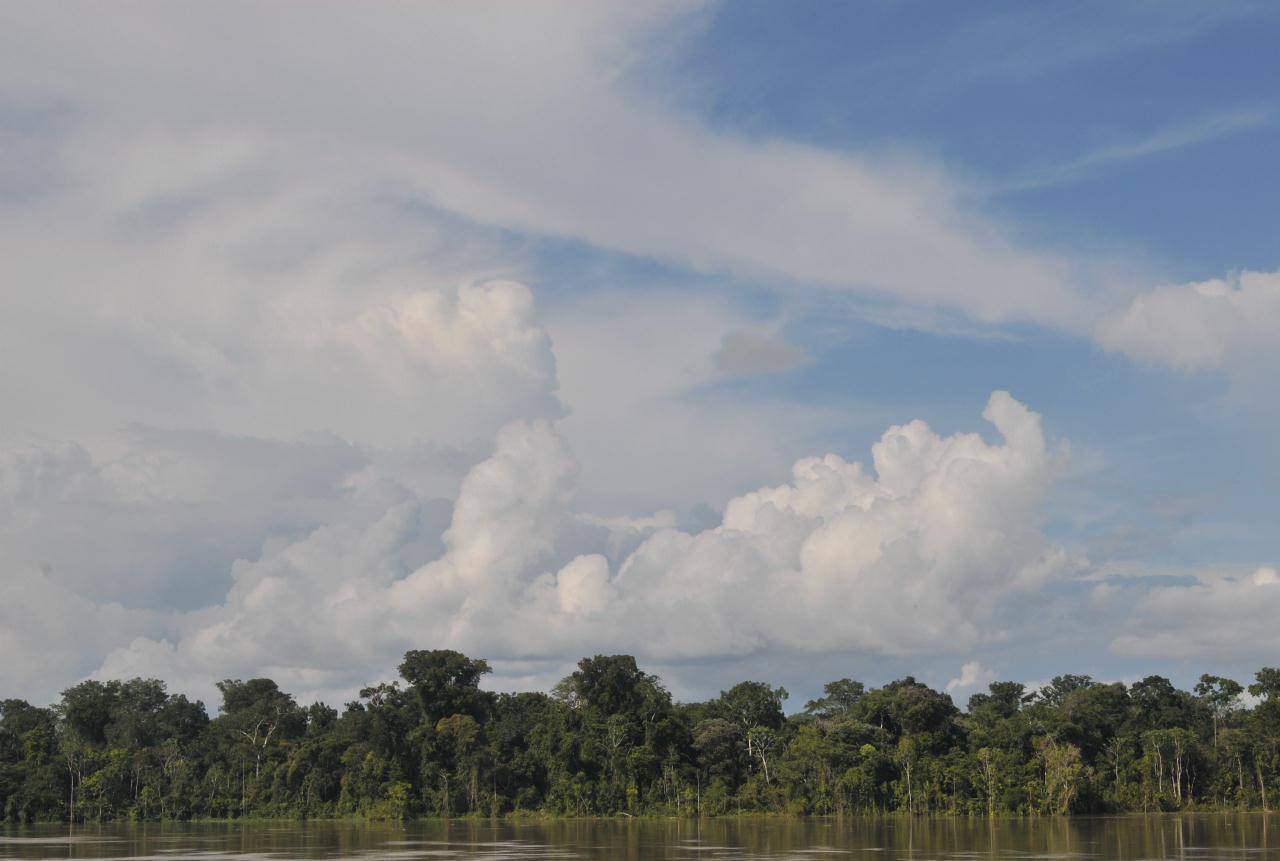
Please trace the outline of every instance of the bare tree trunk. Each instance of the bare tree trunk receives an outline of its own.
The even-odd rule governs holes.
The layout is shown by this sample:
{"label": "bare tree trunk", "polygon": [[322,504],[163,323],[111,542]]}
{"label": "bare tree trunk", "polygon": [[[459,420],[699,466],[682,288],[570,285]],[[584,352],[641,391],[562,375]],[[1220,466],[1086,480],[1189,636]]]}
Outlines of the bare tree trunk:
{"label": "bare tree trunk", "polygon": [[1172,781],[1176,800],[1179,806],[1181,806],[1182,800],[1182,762],[1180,749],[1175,748],[1173,767]]}
{"label": "bare tree trunk", "polygon": [[994,805],[995,789],[994,770],[992,764],[988,760],[981,763],[986,777],[988,802],[988,817],[994,816]]}
{"label": "bare tree trunk", "polygon": [[1260,762],[1255,758],[1255,770],[1260,793],[1263,812],[1269,812],[1265,781],[1263,775]]}
{"label": "bare tree trunk", "polygon": [[914,813],[914,806],[911,771],[911,764],[908,762],[904,764],[904,770],[907,783],[908,809],[910,813]]}
{"label": "bare tree trunk", "polygon": [[76,788],[77,782],[83,783],[83,760],[78,760],[75,751],[66,754],[66,760],[69,779],[69,822],[74,824],[76,809]]}

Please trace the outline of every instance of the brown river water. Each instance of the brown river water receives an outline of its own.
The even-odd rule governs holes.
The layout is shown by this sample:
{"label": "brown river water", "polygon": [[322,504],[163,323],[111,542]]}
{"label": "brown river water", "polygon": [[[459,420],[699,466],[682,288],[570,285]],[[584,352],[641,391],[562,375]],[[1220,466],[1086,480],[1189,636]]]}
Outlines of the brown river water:
{"label": "brown river water", "polygon": [[389,825],[336,822],[216,824],[146,824],[66,827],[50,826],[0,828],[0,859],[128,859],[132,861],[318,859],[383,859],[401,861],[420,859],[622,859],[626,861],[737,861],[741,859],[804,859],[852,858],[867,861],[1205,861],[1280,861],[1280,815],[1244,814],[1176,815],[1014,819],[770,819],[507,822],[429,822]]}

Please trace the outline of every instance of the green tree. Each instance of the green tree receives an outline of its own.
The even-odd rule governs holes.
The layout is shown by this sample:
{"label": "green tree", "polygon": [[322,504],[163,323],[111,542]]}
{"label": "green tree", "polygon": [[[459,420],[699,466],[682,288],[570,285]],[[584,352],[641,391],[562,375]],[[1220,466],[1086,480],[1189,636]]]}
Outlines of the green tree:
{"label": "green tree", "polygon": [[1216,751],[1218,745],[1219,723],[1227,717],[1237,708],[1240,696],[1245,689],[1237,682],[1228,678],[1205,674],[1200,677],[1195,687],[1195,694],[1208,705],[1213,717],[1213,744]]}
{"label": "green tree", "polygon": [[482,718],[492,702],[492,696],[479,689],[480,679],[492,670],[484,659],[473,659],[453,650],[439,649],[434,650],[413,650],[406,653],[398,669],[401,676],[419,698],[426,721],[435,725],[441,718],[456,714],[466,714],[478,719]]}
{"label": "green tree", "polygon": [[850,715],[860,699],[865,693],[865,686],[861,682],[845,678],[829,682],[824,685],[824,696],[808,702],[805,707],[805,713],[829,720],[844,718]]}
{"label": "green tree", "polygon": [[255,779],[260,777],[263,763],[286,740],[297,737],[305,730],[306,722],[305,713],[297,705],[292,696],[280,690],[275,681],[265,678],[257,678],[244,681],[227,679],[216,684],[223,698],[219,723],[240,739],[253,758]]}

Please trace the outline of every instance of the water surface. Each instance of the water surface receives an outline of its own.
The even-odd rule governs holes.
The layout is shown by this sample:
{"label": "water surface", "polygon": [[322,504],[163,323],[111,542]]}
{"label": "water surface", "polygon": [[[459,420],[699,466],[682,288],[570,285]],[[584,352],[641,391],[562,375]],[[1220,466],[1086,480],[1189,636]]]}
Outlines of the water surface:
{"label": "water surface", "polygon": [[899,861],[1215,861],[1280,861],[1276,846],[1280,821],[1260,814],[1185,815],[995,820],[977,819],[888,819],[790,820],[766,819],[623,821],[573,820],[529,823],[431,822],[402,825],[369,825],[348,823],[154,824],[0,829],[0,859],[127,859],[131,861],[319,859],[358,859],[400,861],[426,859],[618,859],[622,861],[746,861],[752,859]]}

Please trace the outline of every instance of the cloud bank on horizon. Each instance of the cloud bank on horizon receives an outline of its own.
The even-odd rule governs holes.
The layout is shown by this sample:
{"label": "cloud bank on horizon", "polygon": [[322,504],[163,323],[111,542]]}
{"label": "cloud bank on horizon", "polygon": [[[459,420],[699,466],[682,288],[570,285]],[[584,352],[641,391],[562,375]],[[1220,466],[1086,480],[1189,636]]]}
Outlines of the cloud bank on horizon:
{"label": "cloud bank on horizon", "polygon": [[111,677],[163,677],[191,683],[227,672],[241,676],[256,671],[266,654],[279,681],[296,686],[314,685],[329,666],[343,668],[323,686],[334,690],[359,682],[348,667],[363,658],[374,671],[422,640],[501,660],[543,660],[609,647],[661,662],[722,657],[778,649],[804,653],[846,650],[909,655],[967,647],[1005,635],[991,620],[1010,595],[1035,589],[1070,569],[1070,561],[1038,531],[1036,510],[1056,467],[1035,415],[1004,392],[996,392],[984,412],[1004,440],[993,446],[974,433],[941,438],[920,421],[890,428],[872,449],[874,476],[834,455],[796,462],[791,484],[761,489],[728,501],[721,525],[694,534],[647,523],[633,527],[639,544],[612,563],[607,552],[583,552],[557,567],[556,555],[606,544],[604,535],[575,535],[571,504],[577,465],[556,430],[546,421],[512,424],[499,433],[495,451],[463,478],[439,558],[396,578],[423,500],[398,493],[349,522],[333,522],[233,570],[234,584],[222,606],[194,611],[176,625],[173,639],[138,639],[109,653],[100,672]]}
{"label": "cloud bank on horizon", "polygon": [[[266,674],[306,696],[339,698],[410,648],[448,646],[496,661],[499,685],[546,686],[581,654],[627,651],[656,666],[678,691],[705,692],[772,670],[802,693],[837,675],[916,673],[960,696],[999,676],[1033,679],[1065,671],[1243,671],[1278,645],[1266,622],[1280,610],[1275,522],[1274,377],[1280,321],[1280,261],[1245,247],[1233,261],[1191,260],[1172,223],[1102,241],[1078,215],[1092,176],[1272,134],[1265,110],[1242,110],[1249,123],[1147,122],[1204,130],[1141,147],[1083,142],[1073,157],[1055,140],[1021,141],[1035,164],[1071,165],[1048,189],[982,178],[981,153],[964,151],[967,127],[914,126],[857,90],[850,103],[865,125],[857,136],[798,112],[804,100],[750,104],[714,66],[752,43],[753,11],[709,4],[481,4],[421,6],[126,4],[100,26],[46,3],[0,9],[0,300],[0,578],[1,692],[43,700],[85,675],[154,676],[208,697],[214,679]],[[1232,18],[1169,25],[1152,45],[1102,45],[1107,63],[1219,33]],[[875,72],[838,57],[784,73],[818,89]],[[926,68],[901,81],[902,102],[924,117],[942,97]],[[1006,73],[990,70],[945,98],[987,104]],[[1077,75],[1065,31],[1062,65],[1006,74]],[[832,25],[855,34],[879,25],[831,8]],[[734,110],[767,118],[749,129]]]}

